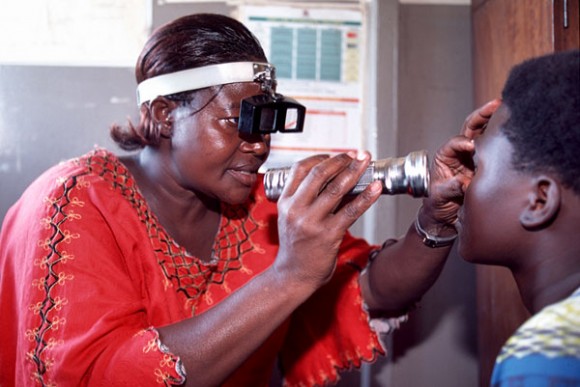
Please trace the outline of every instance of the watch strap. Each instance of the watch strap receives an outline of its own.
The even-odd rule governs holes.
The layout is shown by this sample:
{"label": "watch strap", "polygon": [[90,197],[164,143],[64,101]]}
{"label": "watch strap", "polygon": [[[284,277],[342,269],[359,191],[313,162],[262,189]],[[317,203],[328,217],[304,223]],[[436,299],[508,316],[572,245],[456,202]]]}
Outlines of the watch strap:
{"label": "watch strap", "polygon": [[435,236],[430,234],[421,227],[418,214],[414,223],[415,229],[417,233],[422,239],[423,244],[429,247],[434,248],[442,247],[452,245],[458,235],[457,234],[450,236],[445,237]]}

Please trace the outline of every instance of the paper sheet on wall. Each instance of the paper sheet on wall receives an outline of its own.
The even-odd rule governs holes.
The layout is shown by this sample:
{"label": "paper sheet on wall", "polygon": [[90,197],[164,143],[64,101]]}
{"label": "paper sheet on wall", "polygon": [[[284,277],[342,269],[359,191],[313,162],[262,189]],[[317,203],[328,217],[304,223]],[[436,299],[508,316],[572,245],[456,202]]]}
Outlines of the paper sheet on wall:
{"label": "paper sheet on wall", "polygon": [[150,0],[12,0],[0,1],[0,23],[3,32],[0,36],[0,64],[50,65],[67,66],[71,65],[96,66],[122,66],[133,67],[141,48],[148,36]]}
{"label": "paper sheet on wall", "polygon": [[302,8],[294,6],[254,6],[248,5],[239,7],[239,18],[260,40],[270,62],[276,66],[279,92],[296,99],[307,107],[304,133],[272,134],[272,152],[264,168],[287,165],[313,154],[321,153],[334,154],[348,150],[360,149],[363,144],[362,114],[364,37],[362,12],[358,10],[335,8]]}

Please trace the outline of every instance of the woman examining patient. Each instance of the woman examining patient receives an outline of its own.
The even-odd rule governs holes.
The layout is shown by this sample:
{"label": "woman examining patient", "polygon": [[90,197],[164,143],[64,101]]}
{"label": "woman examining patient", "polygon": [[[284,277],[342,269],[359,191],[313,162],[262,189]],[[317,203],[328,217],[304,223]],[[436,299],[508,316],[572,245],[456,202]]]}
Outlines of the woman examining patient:
{"label": "woman examining patient", "polygon": [[[7,215],[0,236],[0,337],[0,385],[21,385],[33,380],[42,385],[266,385],[277,361],[287,385],[320,385],[337,381],[339,371],[385,353],[374,323],[378,318],[404,316],[439,277],[456,232],[453,226],[465,182],[455,175],[457,149],[444,149],[436,156],[431,169],[430,196],[424,200],[416,222],[400,240],[388,240],[381,248],[349,235],[348,228],[381,196],[381,183],[373,183],[350,201],[342,200],[370,163],[369,153],[314,156],[295,164],[278,203],[267,201],[258,171],[269,155],[271,133],[241,133],[238,129],[241,100],[269,92],[262,81],[250,78],[159,94],[140,102],[140,121],[137,125],[112,126],[111,135],[123,149],[137,152],[121,158],[102,148],[49,169],[28,188]],[[249,63],[268,63],[257,39],[240,23],[226,16],[201,14],[182,17],[155,30],[145,45],[135,69],[137,83],[186,70],[207,69],[222,63],[231,70]],[[466,119],[464,134],[483,126],[497,105],[489,104]]]}

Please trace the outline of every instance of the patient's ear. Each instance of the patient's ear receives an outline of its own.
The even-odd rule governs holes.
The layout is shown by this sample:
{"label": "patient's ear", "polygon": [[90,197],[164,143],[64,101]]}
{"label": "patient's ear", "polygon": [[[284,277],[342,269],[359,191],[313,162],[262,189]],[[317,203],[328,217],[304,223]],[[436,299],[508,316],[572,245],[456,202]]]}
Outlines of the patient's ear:
{"label": "patient's ear", "polygon": [[533,186],[528,195],[529,202],[520,215],[520,222],[524,228],[531,230],[536,230],[549,226],[556,217],[560,209],[561,201],[561,189],[559,183],[551,177],[544,175],[540,175],[534,179]]}

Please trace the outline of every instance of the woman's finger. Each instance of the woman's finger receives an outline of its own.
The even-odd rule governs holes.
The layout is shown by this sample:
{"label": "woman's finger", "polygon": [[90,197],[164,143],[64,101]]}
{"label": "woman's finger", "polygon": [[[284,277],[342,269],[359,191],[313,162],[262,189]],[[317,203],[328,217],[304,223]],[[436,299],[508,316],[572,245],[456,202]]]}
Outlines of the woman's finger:
{"label": "woman's finger", "polygon": [[469,138],[474,138],[481,134],[485,129],[489,120],[493,114],[501,104],[501,99],[495,99],[490,101],[470,114],[465,121],[460,133]]}

